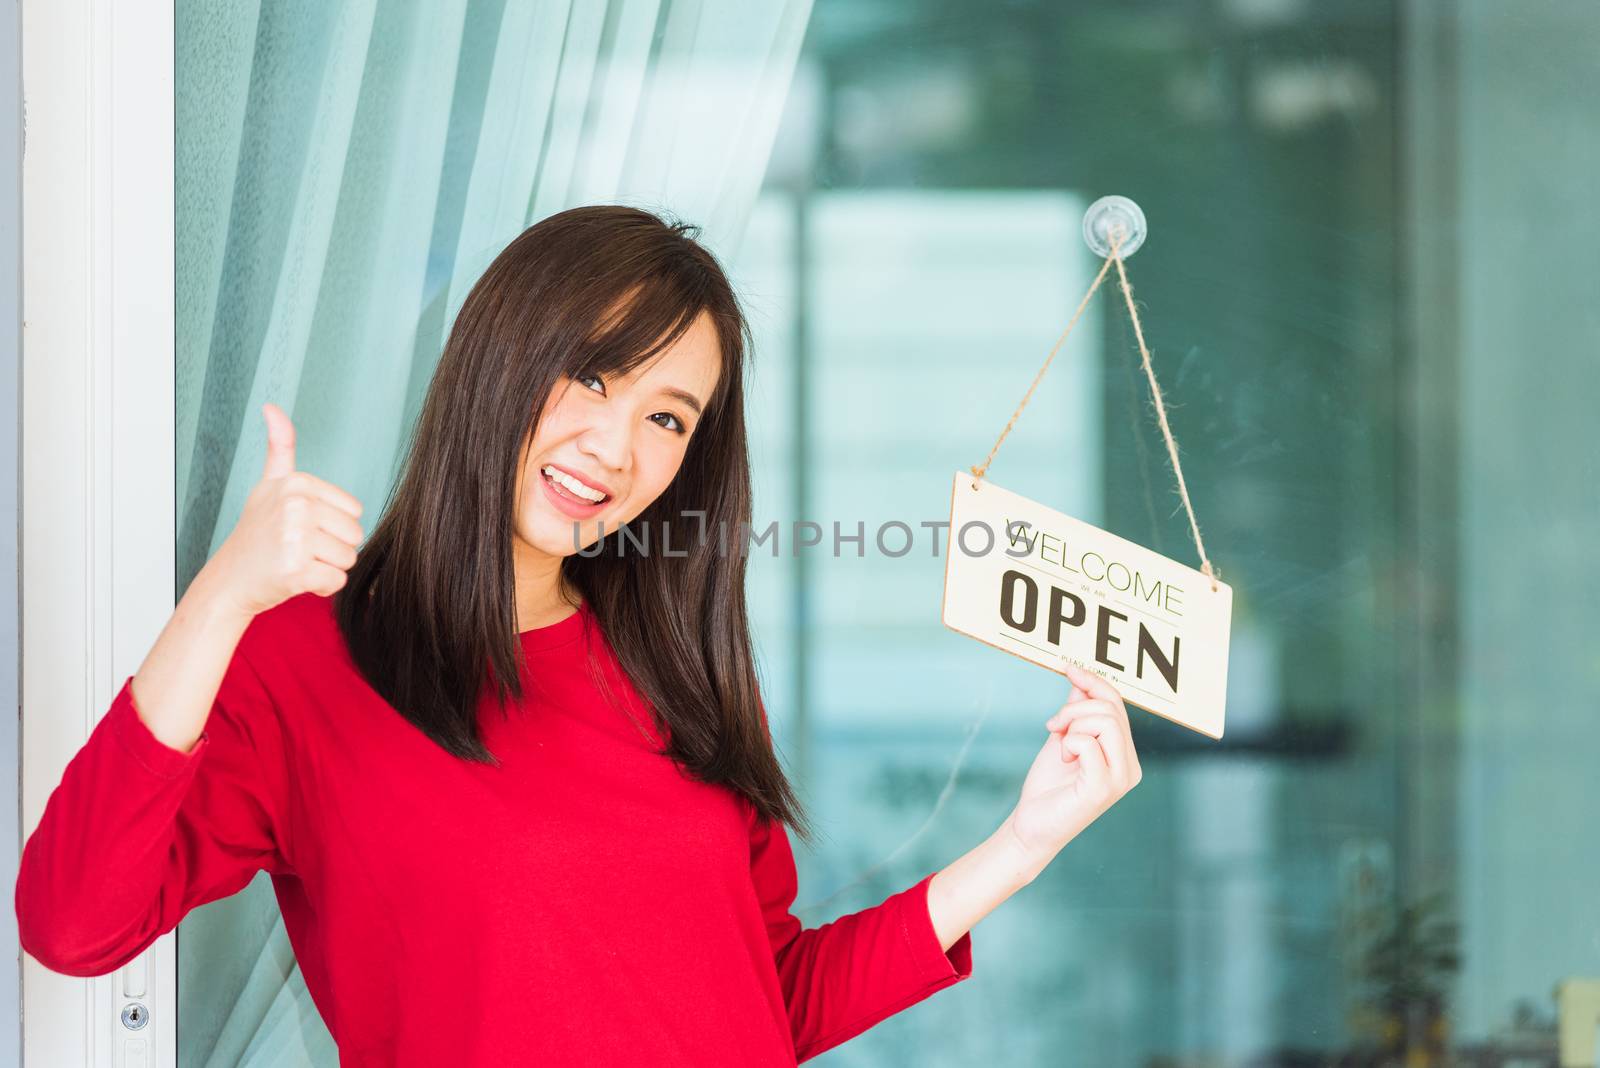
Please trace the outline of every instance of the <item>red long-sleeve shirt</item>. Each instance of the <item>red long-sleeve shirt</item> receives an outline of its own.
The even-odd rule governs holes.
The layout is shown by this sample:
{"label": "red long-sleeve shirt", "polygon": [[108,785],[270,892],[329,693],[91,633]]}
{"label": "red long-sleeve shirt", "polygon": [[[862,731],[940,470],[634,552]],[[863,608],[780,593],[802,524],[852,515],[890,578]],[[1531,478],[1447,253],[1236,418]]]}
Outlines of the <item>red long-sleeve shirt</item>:
{"label": "red long-sleeve shirt", "polygon": [[[970,934],[942,951],[927,910],[928,876],[880,904],[807,930],[790,911],[798,888],[787,828],[763,819],[734,791],[693,781],[653,748],[662,740],[646,705],[625,678],[588,607],[555,624],[524,632],[527,696],[504,717],[488,696],[479,704],[483,736],[502,766],[489,767],[451,757],[386,704],[356,671],[334,621],[331,598],[303,593],[254,618],[233,656],[201,739],[186,753],[156,740],[135,712],[129,679],[64,773],[22,855],[15,897],[22,946],[49,968],[72,975],[104,975],[130,960],[195,907],[241,890],[259,869],[268,871],[306,984],[348,1065],[796,1065],[971,974]],[[607,704],[587,666],[586,648],[629,713]]]}

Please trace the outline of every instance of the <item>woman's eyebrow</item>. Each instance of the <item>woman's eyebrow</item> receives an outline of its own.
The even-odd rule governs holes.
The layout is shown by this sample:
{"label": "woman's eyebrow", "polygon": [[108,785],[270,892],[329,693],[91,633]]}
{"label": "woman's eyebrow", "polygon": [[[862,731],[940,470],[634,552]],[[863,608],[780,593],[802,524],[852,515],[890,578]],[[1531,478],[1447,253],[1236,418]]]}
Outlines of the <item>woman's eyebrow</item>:
{"label": "woman's eyebrow", "polygon": [[668,396],[678,400],[692,408],[697,416],[703,415],[703,409],[699,400],[690,392],[673,387],[665,387],[662,392]]}

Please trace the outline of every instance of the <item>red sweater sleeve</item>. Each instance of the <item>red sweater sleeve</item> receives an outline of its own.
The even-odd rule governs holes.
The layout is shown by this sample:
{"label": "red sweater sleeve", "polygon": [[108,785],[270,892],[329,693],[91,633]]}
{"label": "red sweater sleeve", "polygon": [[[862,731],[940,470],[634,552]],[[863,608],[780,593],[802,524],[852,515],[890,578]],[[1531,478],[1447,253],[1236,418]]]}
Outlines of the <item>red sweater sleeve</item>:
{"label": "red sweater sleeve", "polygon": [[807,930],[791,911],[798,889],[796,868],[786,826],[764,819],[750,807],[752,877],[763,910],[800,1062],[841,1044],[888,1017],[971,975],[971,935],[967,932],[946,951],[941,948],[928,911],[927,892],[933,873],[879,904]]}
{"label": "red sweater sleeve", "polygon": [[173,928],[192,908],[241,890],[258,870],[287,873],[285,802],[288,792],[281,722],[254,669],[236,649],[200,739],[187,753],[164,744],[149,731],[135,709],[129,676],[94,730],[66,767],[22,853],[15,896],[21,946],[48,968],[67,975],[92,976],[113,972]]}

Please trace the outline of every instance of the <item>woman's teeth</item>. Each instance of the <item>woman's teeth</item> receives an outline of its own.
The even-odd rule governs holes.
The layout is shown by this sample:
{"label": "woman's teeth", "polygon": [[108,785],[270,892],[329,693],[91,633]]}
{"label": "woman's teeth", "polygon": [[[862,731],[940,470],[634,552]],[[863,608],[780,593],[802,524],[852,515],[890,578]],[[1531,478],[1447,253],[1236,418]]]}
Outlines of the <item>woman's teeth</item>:
{"label": "woman's teeth", "polygon": [[591,503],[598,503],[606,499],[607,495],[589,487],[577,479],[560,471],[552,466],[547,465],[541,470],[544,475],[576,496]]}

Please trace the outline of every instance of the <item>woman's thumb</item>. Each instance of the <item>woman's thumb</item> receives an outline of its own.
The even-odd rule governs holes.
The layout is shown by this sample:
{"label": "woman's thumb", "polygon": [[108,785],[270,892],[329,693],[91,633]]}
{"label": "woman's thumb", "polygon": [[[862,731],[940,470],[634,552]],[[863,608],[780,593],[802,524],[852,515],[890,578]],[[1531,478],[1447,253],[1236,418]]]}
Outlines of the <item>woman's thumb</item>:
{"label": "woman's thumb", "polygon": [[263,479],[287,476],[295,470],[295,429],[288,416],[275,404],[268,402],[263,404],[262,409],[267,424],[268,436],[267,454],[262,475]]}

